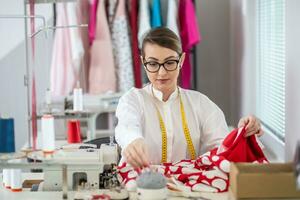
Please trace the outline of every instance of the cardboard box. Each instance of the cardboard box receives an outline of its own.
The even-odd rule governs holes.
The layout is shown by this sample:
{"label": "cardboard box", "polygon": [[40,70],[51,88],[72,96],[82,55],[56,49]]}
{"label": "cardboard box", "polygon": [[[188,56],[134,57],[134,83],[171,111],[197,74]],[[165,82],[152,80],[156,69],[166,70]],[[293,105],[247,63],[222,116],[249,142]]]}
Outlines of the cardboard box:
{"label": "cardboard box", "polygon": [[292,163],[278,163],[262,164],[240,163],[232,163],[230,169],[230,190],[235,198],[238,199],[255,198],[253,199],[266,198],[295,198],[300,199],[300,191],[296,191],[296,180],[294,171]]}

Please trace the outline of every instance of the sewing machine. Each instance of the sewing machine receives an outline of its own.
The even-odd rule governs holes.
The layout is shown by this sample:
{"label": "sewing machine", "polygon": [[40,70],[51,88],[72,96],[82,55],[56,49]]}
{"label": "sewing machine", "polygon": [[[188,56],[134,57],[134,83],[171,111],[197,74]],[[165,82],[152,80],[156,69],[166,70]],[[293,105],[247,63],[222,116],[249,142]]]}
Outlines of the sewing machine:
{"label": "sewing machine", "polygon": [[[118,150],[116,144],[112,143],[113,144],[102,144],[97,150],[96,145],[88,144],[79,144],[63,146],[61,149],[57,150],[52,154],[45,154],[41,151],[29,153],[27,157],[36,162],[46,163],[50,165],[53,163],[59,163],[69,165],[66,174],[68,186],[68,190],[77,190],[81,187],[88,187],[91,189],[107,189],[118,185],[117,181],[113,175],[115,169],[114,168],[118,161]],[[44,182],[40,185],[38,190],[47,191],[58,191],[62,189],[63,184],[62,167],[53,167],[49,168],[44,168]]]}
{"label": "sewing machine", "polygon": [[[24,162],[24,155],[22,161],[18,162],[10,162],[9,159],[4,164],[3,159],[1,163],[3,168],[21,168],[23,172],[27,169],[43,170],[43,176],[38,184],[31,186],[31,191],[42,192],[53,192],[62,191],[64,199],[72,192],[71,195],[80,199],[85,199],[92,195],[108,194],[113,199],[124,199],[128,198],[128,192],[122,188],[117,178],[116,167],[119,157],[117,144],[112,143],[101,144],[100,148],[93,144],[77,144],[65,145],[63,146],[52,154],[46,154],[41,151],[36,151],[28,153],[26,157],[30,162]],[[24,181],[31,182],[30,178]]]}

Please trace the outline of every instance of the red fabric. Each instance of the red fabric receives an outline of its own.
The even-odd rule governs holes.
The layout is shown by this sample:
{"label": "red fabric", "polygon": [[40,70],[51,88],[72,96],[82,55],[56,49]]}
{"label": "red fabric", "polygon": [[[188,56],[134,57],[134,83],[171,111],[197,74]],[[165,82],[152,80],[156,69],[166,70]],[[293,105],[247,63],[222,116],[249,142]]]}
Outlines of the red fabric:
{"label": "red fabric", "polygon": [[197,17],[194,6],[192,0],[181,0],[179,1],[178,12],[180,28],[180,35],[182,43],[183,51],[186,52],[186,58],[184,62],[183,67],[181,71],[181,87],[189,89],[190,87],[192,76],[192,67],[190,63],[189,56],[190,51],[193,47],[195,45],[201,40],[201,37],[198,26]]}
{"label": "red fabric", "polygon": [[141,66],[139,54],[138,43],[138,36],[137,38],[138,30],[137,26],[138,20],[138,0],[131,0],[130,20],[131,32],[132,47],[133,63],[134,71],[135,87],[140,88],[142,87],[142,81]]}
{"label": "red fabric", "polygon": [[265,160],[267,160],[266,159],[261,149],[256,140],[256,138],[254,135],[246,139],[244,136],[245,130],[239,130],[241,131],[240,133],[238,129],[236,129],[230,133],[225,139],[222,144],[223,148],[224,148],[224,152],[218,154],[221,156],[223,156],[228,160],[234,162],[254,162],[256,161],[261,162]]}
{"label": "red fabric", "polygon": [[[213,192],[224,192],[228,190],[229,182],[229,177],[230,161],[235,162],[257,162],[259,163],[268,162],[256,140],[256,136],[244,137],[245,131],[244,127],[232,131],[224,140],[221,146],[210,151],[200,156],[195,160],[189,160],[185,159],[175,163],[163,163],[162,165],[154,166],[158,172],[162,173],[168,178],[173,177],[173,182],[178,181],[181,185],[168,183],[169,188],[183,190]],[[136,178],[140,172],[133,169],[130,165],[123,163],[118,169],[120,181],[130,190],[134,190]]]}

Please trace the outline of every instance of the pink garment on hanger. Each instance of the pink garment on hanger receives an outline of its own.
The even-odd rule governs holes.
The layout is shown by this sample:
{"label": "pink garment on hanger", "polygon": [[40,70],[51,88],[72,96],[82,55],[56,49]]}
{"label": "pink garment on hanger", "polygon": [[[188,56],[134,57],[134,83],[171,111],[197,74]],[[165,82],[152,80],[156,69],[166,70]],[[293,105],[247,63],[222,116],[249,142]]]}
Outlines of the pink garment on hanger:
{"label": "pink garment on hanger", "polygon": [[[64,96],[68,95],[72,91],[74,87],[78,76],[72,64],[71,45],[70,40],[69,29],[56,29],[55,34],[53,49],[51,68],[50,88],[53,96],[55,97],[60,96]],[[63,26],[68,25],[66,7],[64,3],[57,3],[57,26]]]}
{"label": "pink garment on hanger", "polygon": [[92,94],[99,94],[104,92],[111,91],[116,92],[116,77],[115,70],[110,33],[107,20],[105,8],[105,0],[101,0],[98,4],[97,13],[97,17],[96,32],[95,39],[91,47],[91,57],[89,77],[89,92]]}
{"label": "pink garment on hanger", "polygon": [[90,18],[88,27],[89,31],[89,39],[90,45],[92,44],[95,38],[96,26],[97,16],[97,12],[98,0],[92,0],[90,6]]}
{"label": "pink garment on hanger", "polygon": [[180,0],[179,3],[178,13],[180,25],[180,34],[182,43],[183,51],[186,52],[186,56],[181,73],[182,88],[190,88],[190,85],[192,77],[192,67],[190,63],[189,56],[190,51],[193,47],[195,45],[201,40],[201,36],[200,35],[197,21],[197,17],[192,0]]}

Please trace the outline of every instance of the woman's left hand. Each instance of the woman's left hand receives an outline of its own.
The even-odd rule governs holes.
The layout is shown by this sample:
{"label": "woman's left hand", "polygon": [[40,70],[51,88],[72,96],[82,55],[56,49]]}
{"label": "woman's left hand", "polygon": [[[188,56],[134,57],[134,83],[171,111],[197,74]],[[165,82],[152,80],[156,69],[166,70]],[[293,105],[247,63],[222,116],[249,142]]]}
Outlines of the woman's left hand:
{"label": "woman's left hand", "polygon": [[251,116],[248,116],[241,118],[238,124],[238,126],[239,128],[245,126],[246,126],[245,128],[246,132],[245,137],[247,137],[256,134],[259,136],[263,135],[263,130],[262,130],[260,121],[253,115],[249,115]]}

